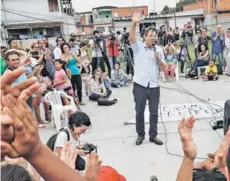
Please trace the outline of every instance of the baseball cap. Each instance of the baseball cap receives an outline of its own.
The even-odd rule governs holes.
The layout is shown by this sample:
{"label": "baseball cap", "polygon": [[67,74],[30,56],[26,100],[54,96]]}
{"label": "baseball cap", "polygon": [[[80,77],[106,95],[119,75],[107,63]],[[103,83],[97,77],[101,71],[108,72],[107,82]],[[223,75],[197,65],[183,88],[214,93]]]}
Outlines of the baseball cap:
{"label": "baseball cap", "polygon": [[118,173],[115,169],[109,166],[101,166],[98,176],[98,177],[97,181],[126,181],[126,178]]}

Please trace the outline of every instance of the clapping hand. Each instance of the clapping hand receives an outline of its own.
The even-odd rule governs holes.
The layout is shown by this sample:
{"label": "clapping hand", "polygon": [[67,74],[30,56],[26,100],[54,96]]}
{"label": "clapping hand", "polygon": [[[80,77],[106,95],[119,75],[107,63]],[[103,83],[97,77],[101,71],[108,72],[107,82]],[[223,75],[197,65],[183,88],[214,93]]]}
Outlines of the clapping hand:
{"label": "clapping hand", "polygon": [[3,115],[7,115],[13,120],[12,125],[14,132],[14,138],[12,142],[8,143],[3,140],[1,140],[1,159],[5,156],[12,158],[25,157],[23,158],[28,159],[38,155],[42,147],[42,144],[39,137],[38,128],[37,123],[33,116],[33,114],[31,110],[25,101],[21,99],[17,99],[10,94],[9,94],[1,98],[3,99],[2,100],[3,108],[2,113]]}
{"label": "clapping hand", "polygon": [[194,127],[195,119],[194,117],[190,117],[186,119],[182,119],[179,124],[178,131],[181,139],[183,151],[184,151],[184,155],[188,158],[193,159],[197,156],[197,148],[195,143],[194,142],[192,134],[193,128]]}
{"label": "clapping hand", "polygon": [[61,151],[61,157],[60,157],[62,161],[72,168],[75,169],[75,164],[78,153],[78,152],[77,148],[73,148],[72,145],[72,143],[70,142],[68,143],[66,143]]}
{"label": "clapping hand", "polygon": [[218,149],[215,154],[214,163],[217,168],[222,169],[226,168],[227,164],[226,166],[226,159],[227,157],[230,144],[230,130],[228,130],[224,139],[220,145]]}
{"label": "clapping hand", "polygon": [[84,177],[86,180],[87,181],[97,181],[99,170],[100,172],[101,163],[102,163],[99,159],[98,155],[94,154],[93,155],[92,153],[87,156],[86,167]]}
{"label": "clapping hand", "polygon": [[6,72],[6,73],[1,76],[1,97],[5,95],[10,94],[16,98],[18,98],[18,97],[26,101],[27,101],[32,94],[38,89],[39,89],[39,85],[37,82],[36,84],[37,80],[36,78],[31,78],[18,84],[12,85],[13,82],[24,73],[25,69],[22,67],[20,67],[15,70]]}

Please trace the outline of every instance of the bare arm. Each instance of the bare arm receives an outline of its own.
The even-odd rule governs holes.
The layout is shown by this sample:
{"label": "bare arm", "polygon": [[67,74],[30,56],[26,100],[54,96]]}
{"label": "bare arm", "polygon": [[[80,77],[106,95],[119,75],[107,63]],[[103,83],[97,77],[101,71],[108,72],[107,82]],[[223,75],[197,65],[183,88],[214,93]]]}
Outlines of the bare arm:
{"label": "bare arm", "polygon": [[181,166],[178,173],[176,181],[192,181],[193,174],[193,170],[194,160],[189,158],[185,156],[184,156]]}
{"label": "bare arm", "polygon": [[130,30],[129,37],[130,43],[132,44],[136,43],[136,38],[135,34],[136,30],[136,25],[137,23],[133,21],[130,26]]}
{"label": "bare arm", "polygon": [[32,158],[28,158],[27,161],[29,161],[31,164],[45,180],[55,181],[72,180],[80,181],[84,181],[84,178],[77,172],[73,169],[71,168],[61,161],[61,159],[52,152],[47,146],[43,145],[43,146],[40,152],[37,156],[35,156]]}

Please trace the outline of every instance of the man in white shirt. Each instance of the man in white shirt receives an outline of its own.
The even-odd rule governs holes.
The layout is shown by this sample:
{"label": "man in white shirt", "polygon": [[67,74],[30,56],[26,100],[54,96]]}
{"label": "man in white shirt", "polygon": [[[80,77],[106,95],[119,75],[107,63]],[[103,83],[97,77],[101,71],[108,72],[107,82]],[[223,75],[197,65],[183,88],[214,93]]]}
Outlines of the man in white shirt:
{"label": "man in white shirt", "polygon": [[130,28],[130,33],[129,37],[130,41],[134,54],[134,72],[135,72],[133,80],[134,80],[134,85],[133,92],[135,104],[136,114],[136,130],[138,137],[136,141],[136,145],[141,145],[145,137],[145,124],[144,115],[146,103],[147,99],[149,103],[150,118],[149,125],[150,123],[149,136],[150,136],[149,141],[154,143],[158,145],[162,145],[164,143],[159,139],[157,137],[158,110],[160,95],[160,91],[158,79],[159,68],[164,72],[165,67],[163,50],[159,46],[155,45],[157,38],[157,30],[153,27],[149,27],[145,29],[144,36],[144,42],[138,42],[135,37],[136,31],[136,26],[142,19],[142,14],[134,14],[132,22]]}

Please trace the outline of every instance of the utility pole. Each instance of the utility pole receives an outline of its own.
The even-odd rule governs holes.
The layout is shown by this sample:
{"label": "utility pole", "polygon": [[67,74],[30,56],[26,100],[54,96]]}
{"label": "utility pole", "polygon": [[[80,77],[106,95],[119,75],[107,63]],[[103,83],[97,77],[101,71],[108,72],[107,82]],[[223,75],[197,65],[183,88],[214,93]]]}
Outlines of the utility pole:
{"label": "utility pole", "polygon": [[153,0],[153,11],[155,14],[156,10],[156,0]]}

